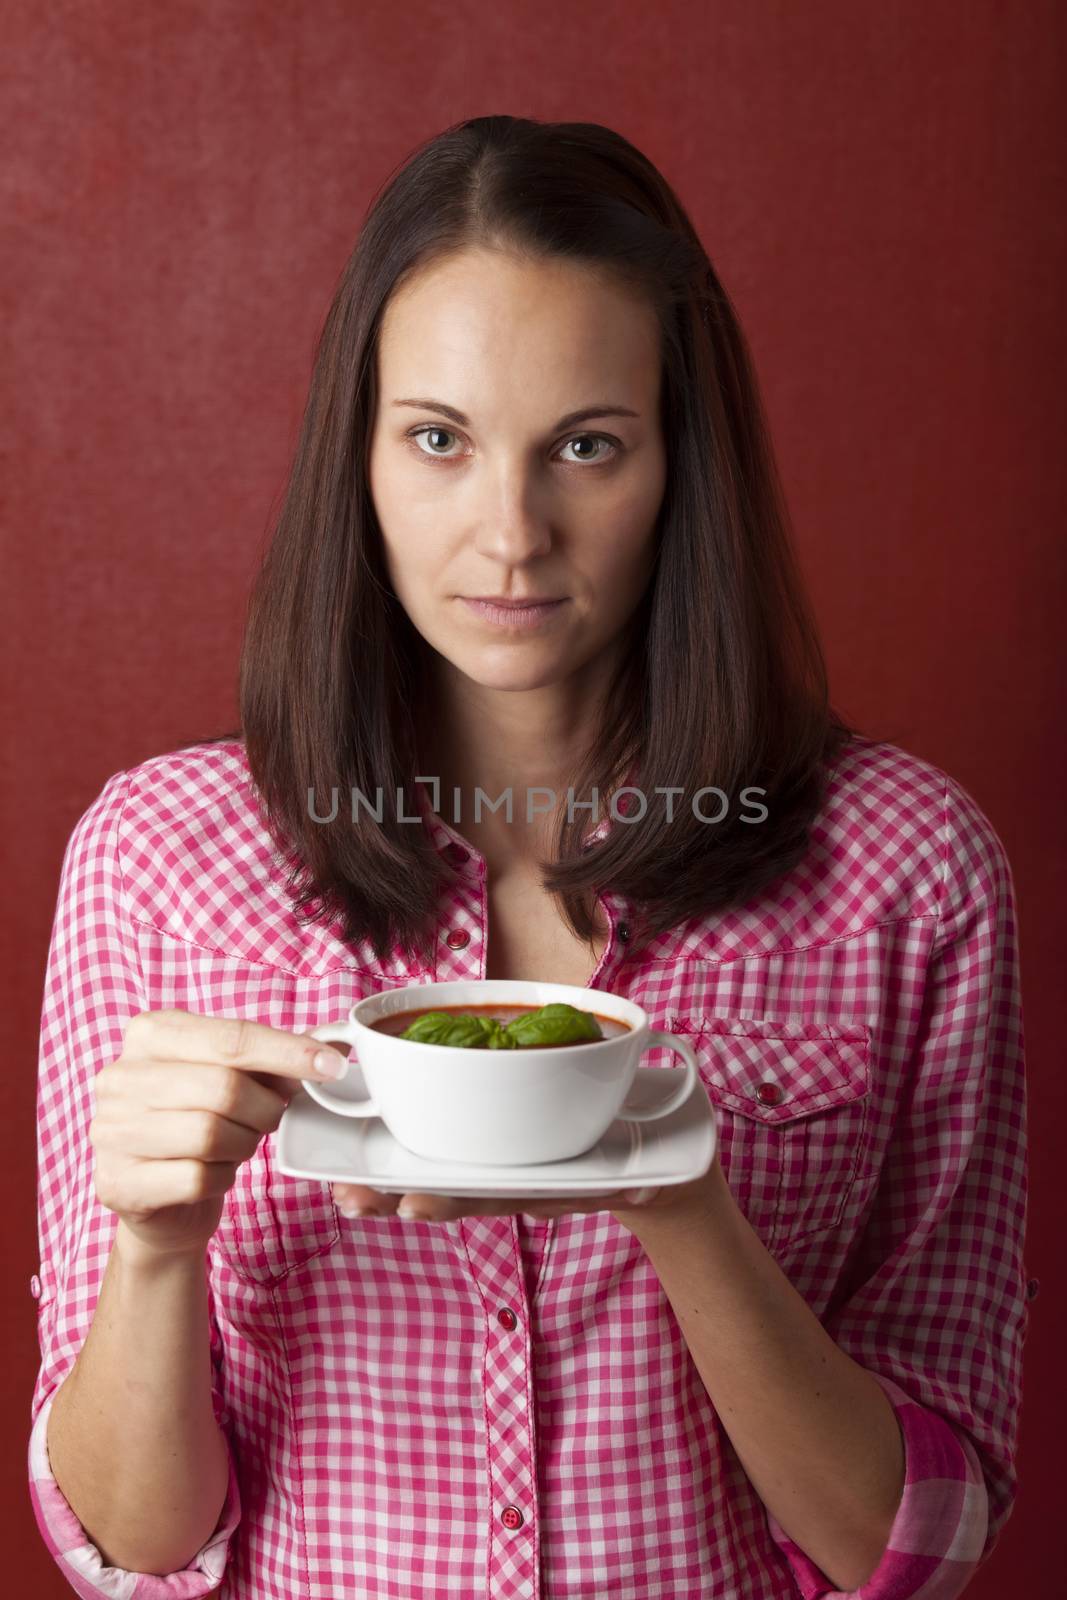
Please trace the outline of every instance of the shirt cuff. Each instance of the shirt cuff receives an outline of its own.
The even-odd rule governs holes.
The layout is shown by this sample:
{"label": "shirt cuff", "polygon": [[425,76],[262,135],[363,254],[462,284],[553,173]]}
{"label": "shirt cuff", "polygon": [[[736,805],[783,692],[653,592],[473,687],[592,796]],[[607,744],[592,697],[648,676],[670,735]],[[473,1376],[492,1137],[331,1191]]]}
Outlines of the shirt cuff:
{"label": "shirt cuff", "polygon": [[[241,1518],[241,1502],[233,1452],[228,1443],[229,1475],[226,1498],[218,1524],[210,1539],[183,1569],[166,1575],[142,1574],[106,1564],[97,1548],[92,1544],[53,1476],[47,1450],[47,1423],[57,1389],[44,1402],[31,1431],[29,1445],[30,1496],[37,1524],[45,1543],[73,1592],[85,1600],[96,1600],[103,1595],[108,1600],[194,1600],[214,1593],[226,1566],[230,1539]],[[222,1402],[213,1394],[216,1418]]]}
{"label": "shirt cuff", "polygon": [[788,1558],[802,1600],[908,1600],[921,1595],[924,1600],[953,1600],[962,1593],[978,1565],[984,1549],[988,1525],[988,1495],[980,1464],[972,1445],[940,1416],[915,1402],[894,1381],[872,1372],[892,1403],[902,1433],[905,1452],[905,1486],[884,1553],[870,1578],[856,1590],[840,1591],[788,1536],[768,1511],[769,1532]]}

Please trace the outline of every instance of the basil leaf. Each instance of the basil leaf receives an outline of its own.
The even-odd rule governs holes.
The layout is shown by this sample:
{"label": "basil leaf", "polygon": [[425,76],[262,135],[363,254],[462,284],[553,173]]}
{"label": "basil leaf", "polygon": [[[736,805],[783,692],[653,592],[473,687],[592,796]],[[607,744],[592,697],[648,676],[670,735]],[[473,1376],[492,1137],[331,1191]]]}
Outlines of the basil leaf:
{"label": "basil leaf", "polygon": [[464,1047],[485,1047],[492,1032],[493,1025],[488,1018],[477,1016],[454,1016],[445,1012],[437,1011],[426,1013],[414,1020],[399,1037],[417,1042],[440,1045]]}
{"label": "basil leaf", "polygon": [[534,1047],[540,1045],[565,1044],[600,1039],[604,1036],[594,1016],[565,1003],[552,1003],[514,1019],[506,1025],[506,1030],[519,1046]]}
{"label": "basil leaf", "polygon": [[463,1048],[511,1049],[519,1047],[572,1043],[604,1038],[601,1029],[592,1015],[564,1003],[552,1003],[514,1019],[503,1027],[497,1019],[480,1015],[454,1015],[441,1011],[427,1012],[415,1020],[400,1036],[417,1042]]}
{"label": "basil leaf", "polygon": [[516,1049],[516,1042],[510,1033],[495,1019],[488,1019],[491,1031],[485,1039],[486,1046],[491,1049]]}

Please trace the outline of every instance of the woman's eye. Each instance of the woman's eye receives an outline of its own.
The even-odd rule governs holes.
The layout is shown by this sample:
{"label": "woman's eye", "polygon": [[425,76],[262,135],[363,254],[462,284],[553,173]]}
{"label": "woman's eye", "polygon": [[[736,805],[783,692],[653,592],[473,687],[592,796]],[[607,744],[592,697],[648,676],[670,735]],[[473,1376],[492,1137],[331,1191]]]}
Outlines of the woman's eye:
{"label": "woman's eye", "polygon": [[594,434],[584,434],[576,436],[565,444],[563,448],[569,448],[573,445],[593,443],[599,445],[606,445],[609,453],[605,454],[602,450],[596,456],[588,455],[578,456],[579,461],[589,461],[595,464],[611,459],[619,453],[619,447],[611,439],[606,436]]}
{"label": "woman's eye", "polygon": [[[432,426],[425,426],[418,429],[413,430],[408,434],[409,438],[415,439],[431,435],[453,437],[448,430]],[[425,454],[439,455],[444,453],[435,449],[431,451],[421,451]]]}
{"label": "woman's eye", "polygon": [[[582,434],[571,437],[561,448],[566,449],[578,445],[594,444],[607,447],[607,454],[602,448],[595,454],[579,454],[574,462],[566,463],[587,462],[593,465],[599,465],[612,459],[620,453],[622,447],[619,443],[608,436],[596,434]],[[457,437],[450,431],[434,425],[424,425],[409,432],[406,437],[414,440],[448,439]],[[452,459],[447,450],[434,447],[425,450],[420,442],[416,447],[422,455],[447,459]]]}

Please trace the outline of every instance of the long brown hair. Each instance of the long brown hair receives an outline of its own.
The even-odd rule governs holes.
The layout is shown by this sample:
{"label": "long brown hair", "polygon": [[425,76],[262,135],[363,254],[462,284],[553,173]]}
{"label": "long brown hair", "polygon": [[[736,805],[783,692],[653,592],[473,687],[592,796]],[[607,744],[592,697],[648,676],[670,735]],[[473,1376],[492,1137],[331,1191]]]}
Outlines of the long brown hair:
{"label": "long brown hair", "polygon": [[[802,859],[833,756],[855,732],[830,706],[825,664],[798,568],[754,372],[736,314],[680,202],[652,163],[621,135],[603,126],[486,115],[450,127],[417,150],[373,201],[325,320],[287,490],[252,595],[240,666],[240,729],[218,738],[243,740],[265,823],[291,868],[287,885],[298,918],[334,921],[346,942],[369,941],[379,961],[398,951],[430,966],[440,894],[452,872],[424,831],[390,815],[399,791],[405,817],[416,816],[417,724],[426,654],[387,577],[366,468],[376,407],[375,343],[388,300],[413,273],[470,247],[505,251],[533,261],[560,258],[610,274],[645,295],[659,318],[662,351],[661,418],[668,464],[653,576],[634,617],[597,737],[573,783],[576,796],[609,796],[624,773],[647,797],[647,812],[582,852],[591,813],[562,814],[543,879],[578,938],[593,939],[595,892],[612,888],[640,907],[630,946],[692,918],[746,902]],[[715,826],[694,815],[689,800],[709,785],[725,790],[730,810]],[[352,821],[351,790],[374,799],[382,789],[384,819]],[[748,786],[759,789],[766,819],[754,824],[738,797]],[[669,826],[654,800],[659,787],[683,791]],[[334,788],[341,797],[333,822],[312,819],[329,811]]]}

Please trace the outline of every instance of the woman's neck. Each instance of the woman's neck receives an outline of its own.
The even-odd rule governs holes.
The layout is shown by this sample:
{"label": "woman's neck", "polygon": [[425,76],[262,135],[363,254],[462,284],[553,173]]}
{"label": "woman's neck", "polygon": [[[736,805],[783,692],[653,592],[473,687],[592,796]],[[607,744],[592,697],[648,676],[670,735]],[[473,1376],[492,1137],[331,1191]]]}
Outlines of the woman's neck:
{"label": "woman's neck", "polygon": [[420,746],[419,777],[438,780],[438,810],[443,819],[468,839],[499,870],[533,864],[551,851],[558,815],[565,810],[568,794],[592,740],[591,719],[550,691],[499,692],[472,685],[473,694],[462,692],[456,701],[431,711]]}

